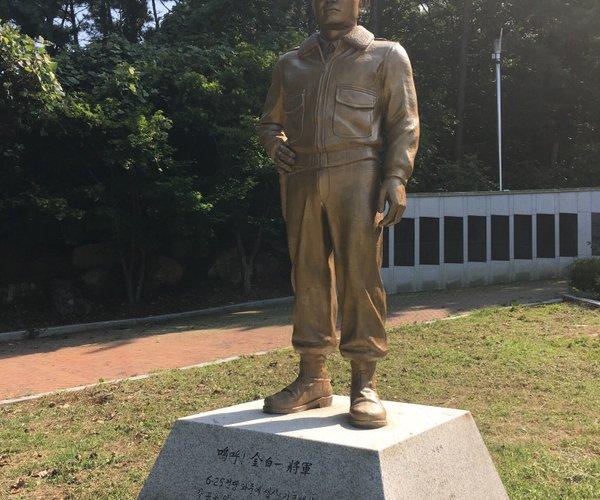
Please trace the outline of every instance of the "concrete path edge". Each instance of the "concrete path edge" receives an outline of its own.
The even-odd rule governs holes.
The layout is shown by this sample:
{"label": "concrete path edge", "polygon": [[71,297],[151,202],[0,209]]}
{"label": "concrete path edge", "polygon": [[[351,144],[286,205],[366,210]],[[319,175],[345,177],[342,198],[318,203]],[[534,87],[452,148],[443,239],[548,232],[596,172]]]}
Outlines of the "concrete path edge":
{"label": "concrete path edge", "polygon": [[594,308],[600,308],[600,301],[595,300],[576,296],[568,294],[564,294],[563,297],[565,301],[576,303],[589,307]]}
{"label": "concrete path edge", "polygon": [[169,314],[134,318],[68,325],[44,328],[3,332],[0,333],[0,343],[37,338],[50,337],[103,329],[106,328],[122,328],[131,327],[146,323],[151,324],[157,324],[174,320],[189,318],[223,312],[232,312],[249,308],[256,307],[287,304],[292,302],[293,297],[283,297],[279,298],[260,300],[202,309]]}

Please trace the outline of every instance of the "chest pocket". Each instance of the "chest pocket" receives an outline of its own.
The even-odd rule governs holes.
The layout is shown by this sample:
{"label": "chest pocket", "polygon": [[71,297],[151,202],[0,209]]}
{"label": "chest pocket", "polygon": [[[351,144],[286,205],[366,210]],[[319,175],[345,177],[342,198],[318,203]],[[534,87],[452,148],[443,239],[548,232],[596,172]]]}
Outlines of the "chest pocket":
{"label": "chest pocket", "polygon": [[284,102],[285,121],[284,130],[289,142],[292,143],[299,141],[302,135],[304,127],[305,101],[305,92],[285,97]]}
{"label": "chest pocket", "polygon": [[336,90],[336,98],[333,125],[333,131],[336,136],[343,138],[366,138],[372,136],[373,122],[373,115],[377,97],[375,93],[370,91],[348,86],[339,86]]}

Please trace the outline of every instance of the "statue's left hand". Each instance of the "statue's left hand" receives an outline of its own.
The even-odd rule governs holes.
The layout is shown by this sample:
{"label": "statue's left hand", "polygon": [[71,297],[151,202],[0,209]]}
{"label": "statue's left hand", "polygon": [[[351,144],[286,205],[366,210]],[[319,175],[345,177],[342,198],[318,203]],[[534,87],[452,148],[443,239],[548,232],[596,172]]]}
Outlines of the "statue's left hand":
{"label": "statue's left hand", "polygon": [[383,180],[381,185],[378,202],[378,212],[382,214],[385,210],[385,202],[388,201],[390,207],[388,213],[379,223],[379,227],[386,227],[399,223],[406,208],[407,204],[406,189],[402,181],[396,177],[390,177]]}

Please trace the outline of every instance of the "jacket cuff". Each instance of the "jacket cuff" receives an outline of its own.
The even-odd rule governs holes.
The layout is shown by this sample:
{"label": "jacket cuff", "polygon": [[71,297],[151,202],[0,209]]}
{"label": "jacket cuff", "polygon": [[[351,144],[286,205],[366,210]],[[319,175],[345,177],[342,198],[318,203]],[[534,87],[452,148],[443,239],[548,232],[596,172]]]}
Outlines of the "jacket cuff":
{"label": "jacket cuff", "polygon": [[401,176],[396,174],[385,175],[385,179],[395,178],[400,180],[405,187],[407,186],[408,180]]}

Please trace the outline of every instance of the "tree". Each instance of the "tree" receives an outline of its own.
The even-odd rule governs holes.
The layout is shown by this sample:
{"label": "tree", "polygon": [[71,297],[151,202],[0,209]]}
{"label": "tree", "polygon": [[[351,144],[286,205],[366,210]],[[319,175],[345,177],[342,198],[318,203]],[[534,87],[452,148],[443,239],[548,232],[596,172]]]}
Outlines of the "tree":
{"label": "tree", "polygon": [[64,45],[68,39],[69,35],[69,29],[64,25],[67,18],[64,9],[64,2],[61,0],[0,0],[0,20],[11,21],[15,23],[19,28],[21,32],[34,38],[41,37],[54,43],[59,46]]}
{"label": "tree", "polygon": [[[63,166],[64,175],[78,173],[69,185],[69,203],[81,210],[80,230],[85,238],[86,227],[92,228],[93,236],[110,239],[117,250],[124,278],[126,294],[131,305],[141,301],[149,256],[162,250],[173,238],[183,238],[199,228],[211,206],[203,201],[195,176],[189,173],[183,164],[176,161],[169,134],[173,122],[151,101],[146,71],[153,71],[136,48],[115,38],[109,38],[103,42],[94,44],[78,54],[80,71],[70,90],[88,89],[86,94],[73,92],[70,102],[59,122],[67,136],[81,139],[68,145],[67,156],[71,161]],[[80,158],[85,150],[87,154],[84,161]],[[130,64],[130,60],[137,61],[137,67]]]}
{"label": "tree", "polygon": [[[64,254],[75,245],[111,240],[120,256],[124,287],[131,303],[143,298],[147,261],[154,255],[168,255],[174,246],[188,248],[181,258],[204,273],[219,253],[234,248],[239,252],[244,290],[253,287],[255,261],[265,249],[283,246],[284,236],[275,171],[253,134],[269,84],[271,70],[280,53],[298,45],[314,28],[309,0],[180,0],[159,22],[155,3],[138,0],[0,0],[0,16],[12,23],[1,26],[0,207],[2,250],[27,255],[53,246]],[[505,182],[510,189],[590,185],[600,178],[600,95],[597,84],[600,78],[597,0],[525,0],[499,2],[495,0],[381,0],[372,2],[371,25],[383,37],[403,43],[414,66],[422,123],[421,147],[410,191],[484,190],[497,188],[494,73],[490,55],[493,39],[504,25],[506,38],[504,66]]]}
{"label": "tree", "polygon": [[79,46],[79,36],[80,28],[79,23],[77,19],[76,8],[76,2],[73,0],[69,0],[66,5],[66,7],[68,14],[69,20],[71,24],[71,34],[74,45]]}
{"label": "tree", "polygon": [[150,18],[147,2],[147,0],[87,0],[88,12],[87,18],[92,32],[95,36],[102,38],[112,34],[118,34],[122,36],[130,42],[136,42],[141,39],[144,25]]}
{"label": "tree", "polygon": [[455,158],[460,168],[462,164],[463,158],[464,129],[466,90],[467,82],[468,56],[469,39],[470,35],[471,15],[473,0],[463,0],[462,19],[462,26],[460,38],[458,65],[457,100],[456,109]]}
{"label": "tree", "polygon": [[[44,221],[66,216],[69,212],[64,198],[48,194],[43,182],[28,178],[25,172],[27,167],[25,157],[32,148],[31,136],[39,134],[38,129],[61,103],[64,93],[55,73],[56,65],[46,50],[46,43],[42,38],[34,39],[7,23],[0,23],[0,212],[0,238],[4,252],[26,254],[29,242],[36,239],[26,237],[22,229],[32,221],[38,226],[37,234],[44,234]],[[23,248],[18,247],[24,242]]]}
{"label": "tree", "polygon": [[159,18],[156,4],[156,0],[151,0],[152,12],[153,17],[154,21],[155,29],[158,30],[160,26]]}
{"label": "tree", "polygon": [[176,44],[170,47],[163,45],[153,73],[156,79],[155,84],[160,90],[157,95],[163,96],[160,105],[173,119],[172,139],[177,151],[178,160],[189,164],[189,168],[199,174],[202,189],[213,209],[210,215],[218,249],[236,248],[239,254],[242,271],[241,282],[246,293],[252,286],[255,259],[265,239],[281,235],[281,223],[279,219],[278,192],[275,171],[263,151],[255,135],[255,125],[270,78],[270,71],[277,57],[275,52],[258,48],[246,43],[233,46],[224,44],[205,49]]}
{"label": "tree", "polygon": [[384,7],[384,0],[371,0],[371,27],[372,31],[376,36],[380,36],[382,28],[381,24],[381,20]]}

